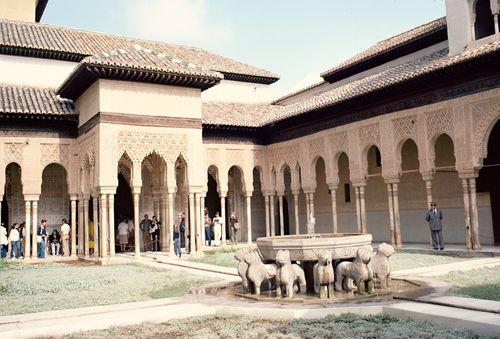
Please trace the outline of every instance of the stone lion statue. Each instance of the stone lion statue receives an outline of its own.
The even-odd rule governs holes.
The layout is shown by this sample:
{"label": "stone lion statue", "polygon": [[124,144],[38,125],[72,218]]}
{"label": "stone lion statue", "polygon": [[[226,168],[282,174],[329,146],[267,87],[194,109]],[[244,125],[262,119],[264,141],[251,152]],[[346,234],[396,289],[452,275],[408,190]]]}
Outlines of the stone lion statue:
{"label": "stone lion statue", "polygon": [[370,261],[369,265],[373,272],[375,279],[380,282],[381,289],[389,289],[391,284],[391,276],[390,278],[391,270],[391,266],[389,261],[389,257],[393,255],[395,251],[394,247],[385,243],[383,243],[378,246],[377,251]]}
{"label": "stone lion statue", "polygon": [[335,289],[339,291],[346,290],[350,292],[351,279],[357,288],[356,293],[362,294],[374,292],[373,283],[373,273],[368,264],[371,258],[371,253],[367,249],[361,248],[357,250],[355,260],[352,262],[345,261],[338,264],[335,273],[336,276]]}
{"label": "stone lion statue", "polygon": [[260,295],[261,286],[264,281],[268,282],[269,292],[272,288],[272,279],[276,277],[277,267],[275,264],[264,264],[261,260],[259,253],[256,251],[251,251],[244,256],[244,260],[249,266],[247,272],[247,279],[252,283],[255,295]]}
{"label": "stone lion statue", "polygon": [[320,250],[318,254],[318,262],[314,265],[313,269],[314,277],[314,287],[315,293],[319,293],[321,299],[328,298],[334,298],[334,272],[332,264],[332,253],[327,250]]}
{"label": "stone lion statue", "polygon": [[288,250],[278,250],[276,257],[276,261],[278,268],[276,275],[276,282],[277,286],[276,288],[277,296],[281,298],[282,292],[282,288],[285,287],[285,296],[288,298],[292,298],[295,292],[294,285],[297,280],[299,284],[299,289],[300,293],[306,293],[306,283],[305,276],[304,272],[300,266],[296,264],[292,264],[290,258],[290,254]]}
{"label": "stone lion statue", "polygon": [[249,293],[249,288],[247,275],[249,266],[247,262],[245,260],[246,255],[250,253],[249,249],[244,248],[236,251],[234,255],[234,258],[239,262],[238,265],[237,269],[238,273],[242,280],[242,284],[244,291],[248,291]]}

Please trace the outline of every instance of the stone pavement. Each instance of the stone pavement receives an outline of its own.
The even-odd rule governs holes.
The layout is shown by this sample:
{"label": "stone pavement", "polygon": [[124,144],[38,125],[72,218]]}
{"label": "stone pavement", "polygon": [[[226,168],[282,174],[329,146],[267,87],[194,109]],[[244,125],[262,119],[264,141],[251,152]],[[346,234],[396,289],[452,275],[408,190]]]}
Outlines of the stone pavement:
{"label": "stone pavement", "polygon": [[431,266],[394,271],[392,275],[400,277],[409,276],[418,276],[431,277],[446,274],[452,271],[466,271],[475,269],[479,268],[483,268],[492,267],[500,265],[500,257],[489,257],[485,258],[481,258],[463,261],[437,265]]}

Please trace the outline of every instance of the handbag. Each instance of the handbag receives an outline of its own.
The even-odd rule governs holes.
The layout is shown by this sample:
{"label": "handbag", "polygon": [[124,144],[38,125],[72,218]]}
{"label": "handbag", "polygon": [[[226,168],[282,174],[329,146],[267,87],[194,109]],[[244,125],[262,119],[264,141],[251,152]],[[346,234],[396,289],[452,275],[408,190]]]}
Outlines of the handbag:
{"label": "handbag", "polygon": [[238,222],[234,223],[234,226],[233,226],[235,230],[240,230],[240,224]]}

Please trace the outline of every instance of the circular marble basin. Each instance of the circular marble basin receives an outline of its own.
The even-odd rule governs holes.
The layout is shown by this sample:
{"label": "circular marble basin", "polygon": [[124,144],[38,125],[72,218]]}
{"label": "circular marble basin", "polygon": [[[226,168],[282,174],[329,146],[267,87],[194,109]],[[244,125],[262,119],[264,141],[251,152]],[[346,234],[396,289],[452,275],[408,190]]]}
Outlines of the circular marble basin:
{"label": "circular marble basin", "polygon": [[326,249],[331,251],[333,260],[355,258],[356,252],[359,248],[365,248],[371,252],[373,250],[371,245],[372,239],[372,234],[348,233],[321,233],[323,234],[301,235],[292,235],[268,237],[257,238],[257,246],[263,257],[268,260],[276,260],[276,253],[280,250],[289,250],[291,261],[317,261],[317,255],[320,250]]}

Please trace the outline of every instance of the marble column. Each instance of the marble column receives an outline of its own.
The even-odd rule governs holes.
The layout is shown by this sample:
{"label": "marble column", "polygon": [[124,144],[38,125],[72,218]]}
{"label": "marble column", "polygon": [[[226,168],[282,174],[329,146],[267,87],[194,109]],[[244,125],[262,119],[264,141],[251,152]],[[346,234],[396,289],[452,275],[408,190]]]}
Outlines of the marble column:
{"label": "marble column", "polygon": [[360,201],[359,186],[354,186],[355,192],[356,207],[357,225],[357,233],[362,233],[362,221],[361,212]]}
{"label": "marble column", "polygon": [[463,196],[464,204],[465,219],[466,233],[466,248],[469,250],[473,249],[472,238],[471,226],[470,209],[469,183],[467,178],[463,178],[462,181]]}
{"label": "marble column", "polygon": [[271,236],[275,236],[275,206],[274,195],[270,195],[269,197],[270,201],[270,226]]}
{"label": "marble column", "polygon": [[100,257],[103,258],[108,256],[108,207],[107,194],[100,194],[100,206],[101,210],[100,217]]}
{"label": "marble column", "polygon": [[480,250],[481,248],[479,232],[479,223],[477,203],[476,190],[476,181],[475,177],[471,177],[473,178],[469,178],[470,195],[470,199],[472,218],[472,230],[473,248],[476,250]]}
{"label": "marble column", "polygon": [[399,201],[398,184],[398,183],[393,183],[393,191],[394,213],[394,223],[395,229],[396,245],[398,248],[402,247],[402,239],[400,225]]}
{"label": "marble column", "polygon": [[295,227],[296,235],[299,235],[300,233],[299,211],[299,192],[293,192],[294,204],[294,211],[295,223]]}
{"label": "marble column", "polygon": [[270,219],[269,204],[269,195],[265,195],[265,216],[266,222],[265,220],[266,232],[266,237],[269,237],[271,233],[270,232],[270,224],[269,217]]}
{"label": "marble column", "polygon": [[80,255],[79,256],[83,254],[83,238],[83,201],[82,196],[79,196],[78,203],[78,228],[77,232],[78,240],[78,250],[77,255]]}
{"label": "marble column", "polygon": [[315,216],[314,205],[314,193],[309,193],[310,197],[309,199],[310,203],[310,212],[313,217]]}
{"label": "marble column", "polygon": [[195,240],[196,238],[196,251],[201,253],[202,249],[202,238],[201,233],[202,227],[201,208],[201,195],[200,193],[196,193],[195,198],[195,213],[196,235]]}
{"label": "marble column", "polygon": [[32,217],[33,223],[32,227],[33,231],[33,240],[32,253],[32,257],[35,258],[37,257],[37,236],[38,216],[38,202],[39,201],[36,200],[32,201]]}
{"label": "marble column", "polygon": [[89,235],[89,200],[87,196],[83,196],[83,213],[84,233],[84,256],[88,258],[89,256],[89,240],[90,242]]}
{"label": "marble column", "polygon": [[173,234],[174,228],[173,226],[175,222],[174,215],[174,194],[172,193],[168,193],[168,213],[169,223],[168,228],[169,250],[169,254],[172,258],[174,255],[174,250],[173,243],[174,245]]}
{"label": "marble column", "polygon": [[[426,188],[426,192],[427,204],[426,209],[427,211],[430,207],[430,203],[433,201],[432,192],[432,177],[430,176],[423,176],[424,181],[425,181]],[[432,237],[433,236],[429,235],[429,243],[431,247],[433,246]]]}
{"label": "marble column", "polygon": [[114,257],[115,253],[115,223],[114,202],[114,194],[108,194],[108,203],[109,225],[109,255]]}
{"label": "marble column", "polygon": [[196,225],[195,212],[195,196],[193,193],[189,193],[189,223],[190,245],[190,253],[195,253],[196,251],[196,230],[195,223]]}
{"label": "marble column", "polygon": [[331,186],[333,187],[330,187],[331,202],[332,208],[332,223],[333,233],[337,233],[338,231],[337,215],[336,200],[336,191],[337,187]]}
{"label": "marble column", "polygon": [[390,223],[390,233],[391,245],[396,246],[395,226],[394,219],[394,205],[393,198],[392,185],[391,183],[387,183],[388,203],[389,207]]}
{"label": "marble column", "polygon": [[161,238],[161,243],[162,251],[164,252],[168,252],[169,236],[169,224],[170,222],[168,210],[168,193],[164,193],[162,197],[162,213],[161,228],[160,232]]}
{"label": "marble column", "polygon": [[204,212],[205,206],[205,196],[204,194],[200,194],[200,228],[201,242],[201,246],[204,246],[205,244],[206,239],[205,238],[205,216]]}
{"label": "marble column", "polygon": [[99,224],[98,203],[98,196],[96,195],[92,197],[93,203],[93,237],[94,251],[93,256],[98,258],[99,254],[99,250],[100,246],[99,241],[99,227],[98,222]]}
{"label": "marble column", "polygon": [[222,218],[223,222],[221,235],[222,237],[222,244],[225,245],[226,243],[226,213],[225,209],[226,201],[226,196],[223,194],[220,195],[221,203],[221,212],[220,217]]}
{"label": "marble column", "polygon": [[250,193],[246,195],[246,199],[247,223],[247,243],[250,244],[252,243],[252,235],[251,208],[251,193]]}
{"label": "marble column", "polygon": [[306,225],[309,221],[310,215],[311,214],[310,209],[310,199],[309,194],[305,192],[306,206]]}
{"label": "marble column", "polygon": [[[30,255],[30,243],[31,215],[31,201],[27,200],[25,200],[25,230],[24,228],[25,236],[24,234],[25,244],[24,242],[25,247],[23,250],[24,255],[25,259],[29,259]],[[36,245],[37,244],[35,240],[34,245]]]}
{"label": "marble column", "polygon": [[280,192],[278,195],[279,209],[280,231],[280,235],[283,236],[284,234],[284,217],[283,208],[284,210],[283,203],[283,196]]}
{"label": "marble column", "polygon": [[365,198],[365,186],[360,186],[359,189],[360,206],[361,214],[361,229],[362,233],[367,233],[367,219],[366,215]]}
{"label": "marble column", "polygon": [[71,209],[71,257],[75,257],[77,256],[76,251],[76,244],[77,224],[77,214],[76,216],[77,210],[77,198],[76,196],[72,196],[70,201]]}
{"label": "marble column", "polygon": [[134,211],[134,230],[135,258],[138,259],[140,255],[140,244],[139,227],[140,219],[139,221],[140,216],[139,215],[140,191],[141,190],[134,187],[133,197]]}

